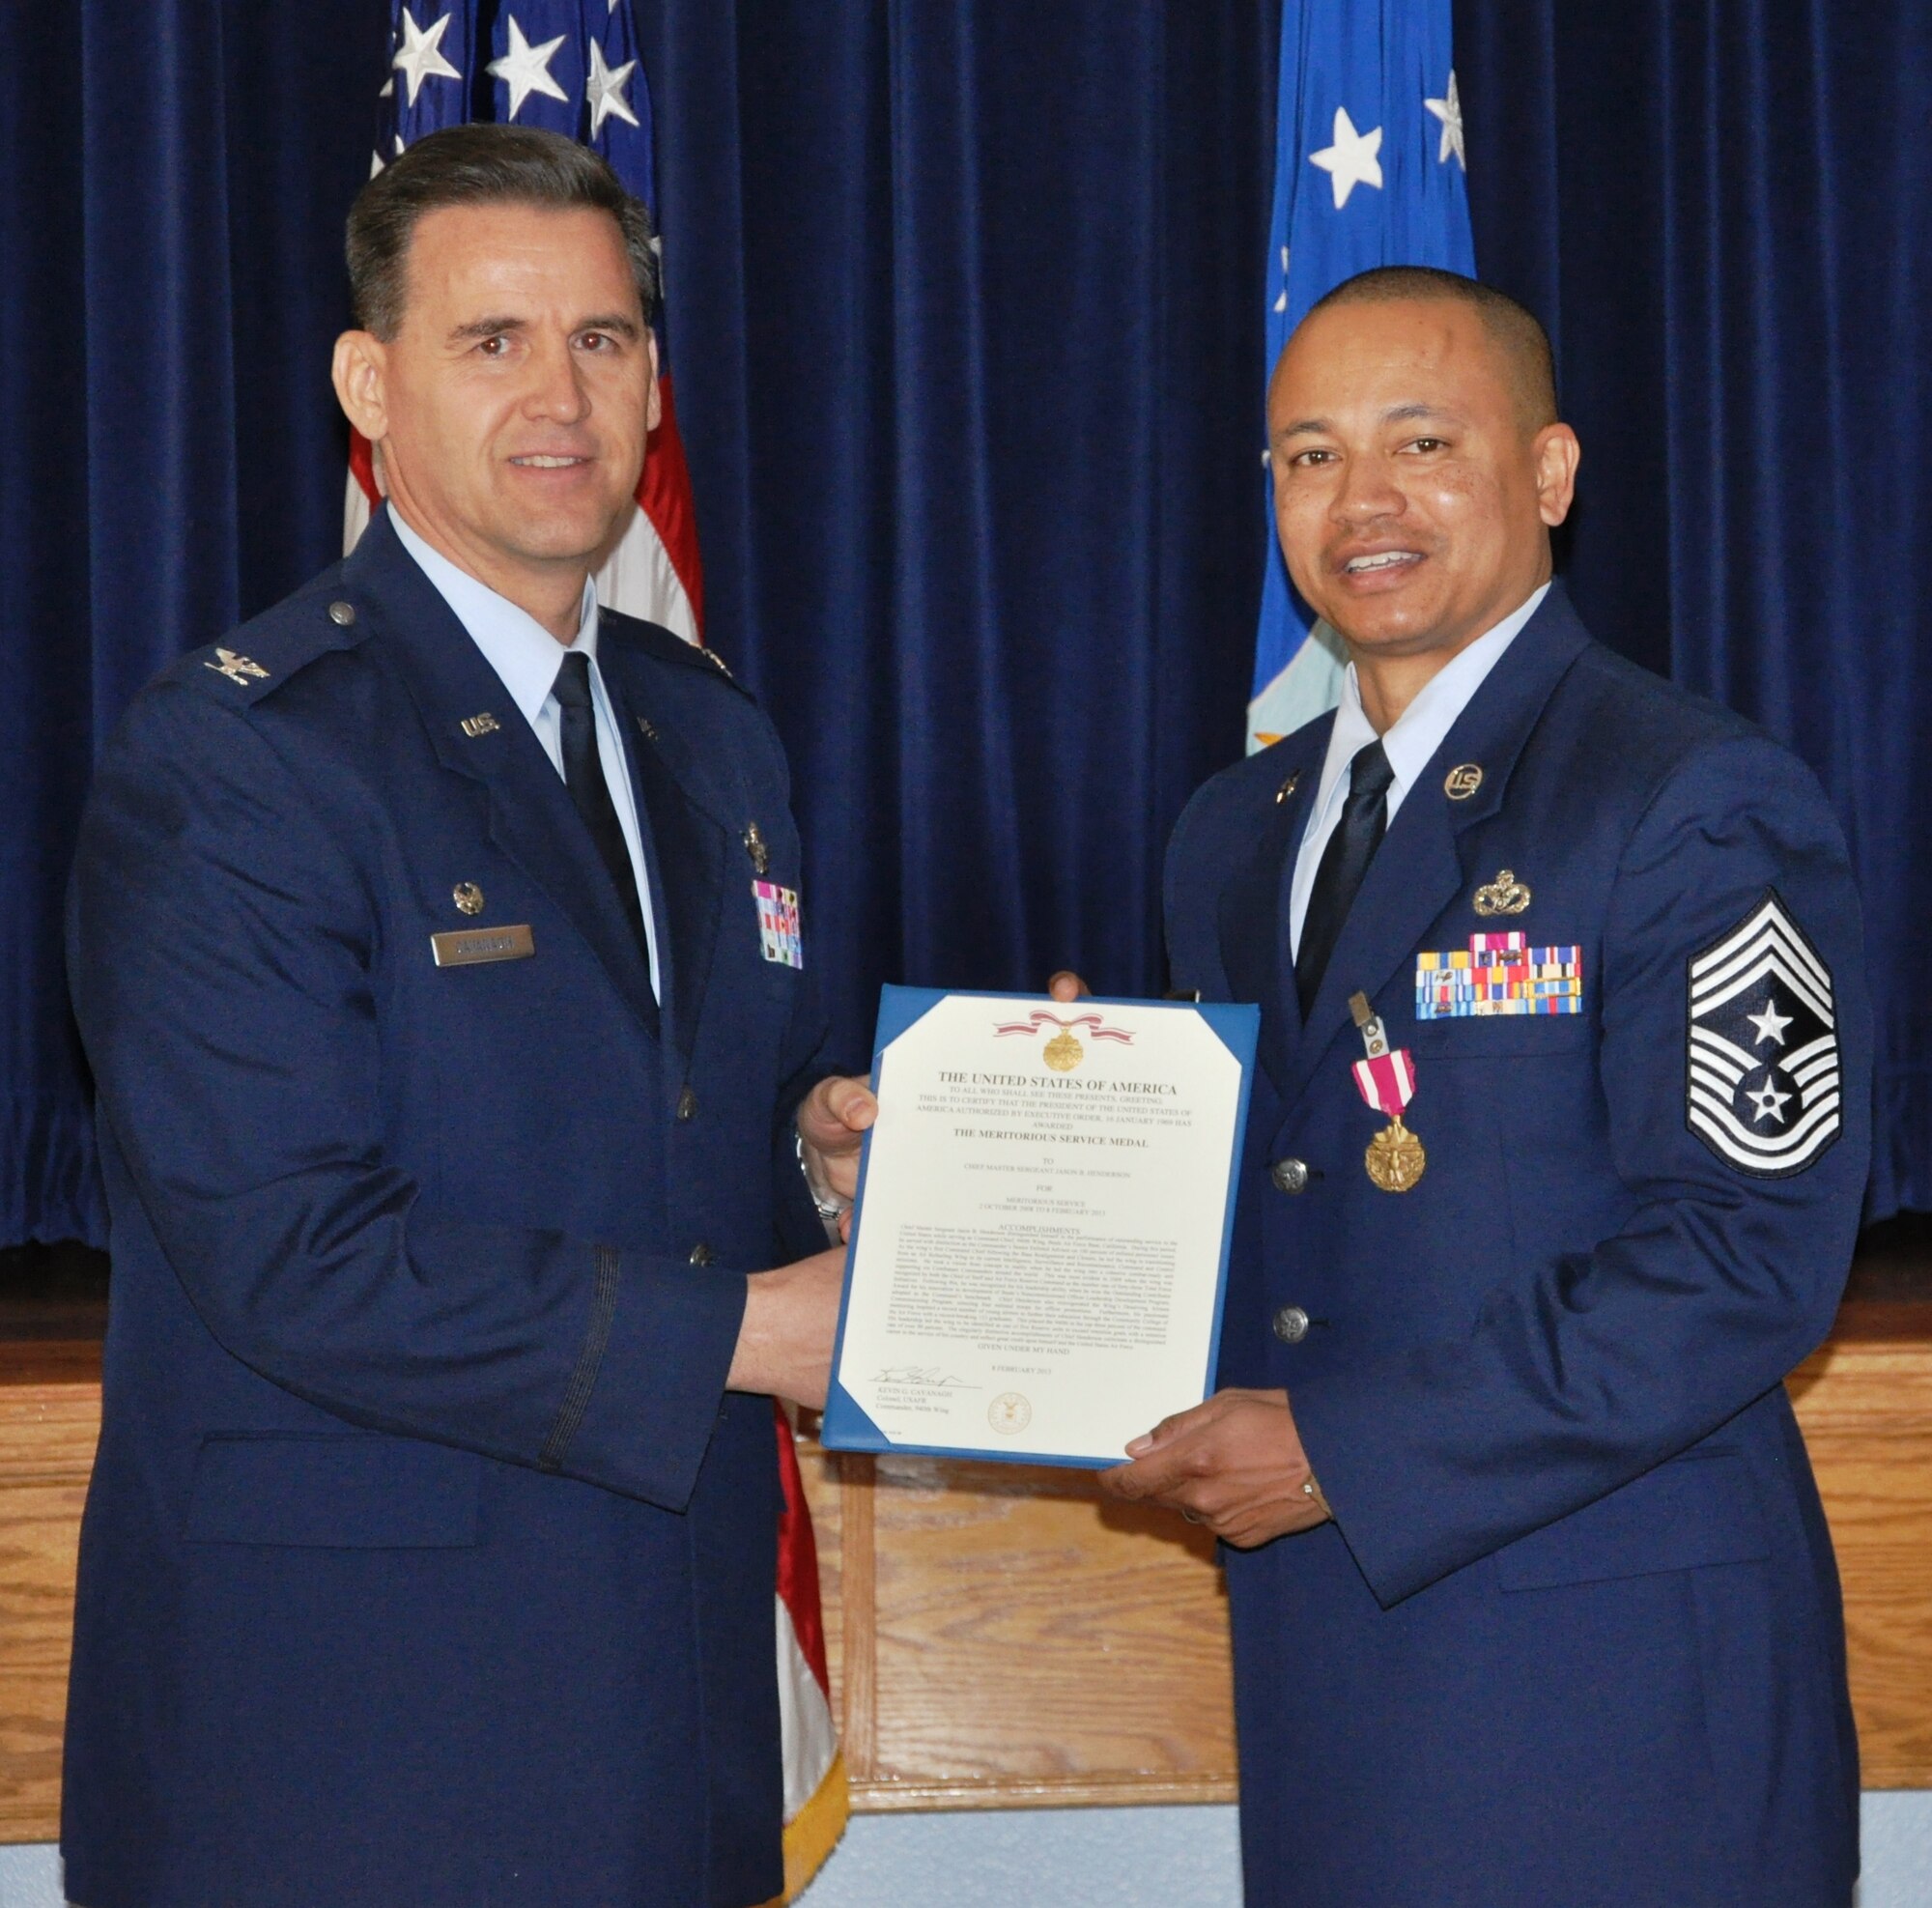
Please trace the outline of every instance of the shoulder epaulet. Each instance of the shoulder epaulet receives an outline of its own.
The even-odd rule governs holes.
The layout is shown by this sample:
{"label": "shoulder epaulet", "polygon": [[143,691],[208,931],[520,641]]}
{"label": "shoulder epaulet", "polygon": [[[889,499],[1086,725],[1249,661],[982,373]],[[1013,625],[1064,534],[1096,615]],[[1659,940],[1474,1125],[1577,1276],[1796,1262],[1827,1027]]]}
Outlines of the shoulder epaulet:
{"label": "shoulder epaulet", "polygon": [[718,651],[691,642],[659,624],[604,608],[600,612],[600,633],[606,630],[636,646],[653,659],[713,675],[753,700],[752,692],[739,682]]}
{"label": "shoulder epaulet", "polygon": [[195,682],[206,691],[245,705],[262,699],[321,655],[356,646],[366,635],[365,618],[351,590],[344,587],[339,565],[215,643],[185,655],[174,670],[182,680]]}

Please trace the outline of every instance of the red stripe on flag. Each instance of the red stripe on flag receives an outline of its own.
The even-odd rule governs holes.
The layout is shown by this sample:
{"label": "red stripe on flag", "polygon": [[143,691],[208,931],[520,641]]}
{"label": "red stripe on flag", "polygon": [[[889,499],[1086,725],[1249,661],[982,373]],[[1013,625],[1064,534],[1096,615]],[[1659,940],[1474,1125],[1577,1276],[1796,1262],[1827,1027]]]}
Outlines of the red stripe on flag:
{"label": "red stripe on flag", "polygon": [[701,641],[703,625],[702,583],[694,502],[689,470],[675,417],[671,377],[667,373],[660,380],[663,417],[649,438],[645,462],[637,496],[640,506],[656,529],[688,598]]}
{"label": "red stripe on flag", "polygon": [[380,506],[383,500],[373,469],[373,451],[371,443],[359,431],[352,427],[350,437],[349,465],[352,472],[366,498],[372,514]]}
{"label": "red stripe on flag", "polygon": [[791,1427],[781,1407],[775,1405],[780,1471],[785,1508],[781,1520],[778,1552],[778,1594],[789,1611],[797,1640],[813,1676],[829,1697],[829,1672],[824,1633],[815,1540]]}

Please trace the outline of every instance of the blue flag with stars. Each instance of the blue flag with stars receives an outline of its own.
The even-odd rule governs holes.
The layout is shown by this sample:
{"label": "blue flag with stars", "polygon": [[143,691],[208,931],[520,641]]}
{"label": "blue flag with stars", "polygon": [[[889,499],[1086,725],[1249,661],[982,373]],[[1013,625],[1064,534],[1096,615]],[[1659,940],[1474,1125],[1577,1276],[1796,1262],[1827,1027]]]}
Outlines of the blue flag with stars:
{"label": "blue flag with stars", "polygon": [[[1265,381],[1291,333],[1313,303],[1341,281],[1378,265],[1426,265],[1474,274],[1460,100],[1453,70],[1451,0],[1285,0],[1280,49],[1275,185],[1268,254]],[[1265,574],[1248,721],[1249,752],[1265,746],[1334,706],[1343,670],[1340,641],[1314,618],[1293,588],[1275,539],[1270,499],[1267,510]]]}

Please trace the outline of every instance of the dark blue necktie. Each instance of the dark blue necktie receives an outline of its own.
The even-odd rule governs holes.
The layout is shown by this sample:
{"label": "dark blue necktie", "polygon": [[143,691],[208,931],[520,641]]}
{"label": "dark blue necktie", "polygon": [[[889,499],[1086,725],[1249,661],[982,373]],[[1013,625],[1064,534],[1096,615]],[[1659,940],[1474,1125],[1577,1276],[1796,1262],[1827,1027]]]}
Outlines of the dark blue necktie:
{"label": "dark blue necktie", "polygon": [[1350,764],[1350,791],[1341,816],[1324,848],[1303,923],[1295,961],[1296,987],[1304,1021],[1308,1015],[1352,903],[1386,829],[1386,796],[1394,775],[1380,741],[1360,749]]}
{"label": "dark blue necktie", "polygon": [[560,709],[564,777],[569,793],[608,870],[640,948],[649,956],[633,864],[603,771],[598,748],[587,655],[578,650],[566,653],[552,690]]}

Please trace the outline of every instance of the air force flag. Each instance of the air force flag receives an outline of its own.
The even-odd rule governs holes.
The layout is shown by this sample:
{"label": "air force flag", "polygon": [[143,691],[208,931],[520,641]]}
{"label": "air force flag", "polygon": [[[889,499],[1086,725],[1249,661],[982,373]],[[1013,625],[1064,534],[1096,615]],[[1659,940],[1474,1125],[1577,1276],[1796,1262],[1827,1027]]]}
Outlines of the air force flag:
{"label": "air force flag", "polygon": [[[1275,182],[1268,257],[1265,380],[1293,327],[1317,299],[1344,279],[1381,264],[1425,264],[1474,275],[1460,97],[1452,70],[1451,0],[1286,0],[1281,37]],[[1292,586],[1273,533],[1271,507],[1267,512],[1265,576],[1249,714],[1248,750],[1264,747],[1335,704],[1342,667],[1339,641],[1322,626],[1310,635],[1311,615]]]}

